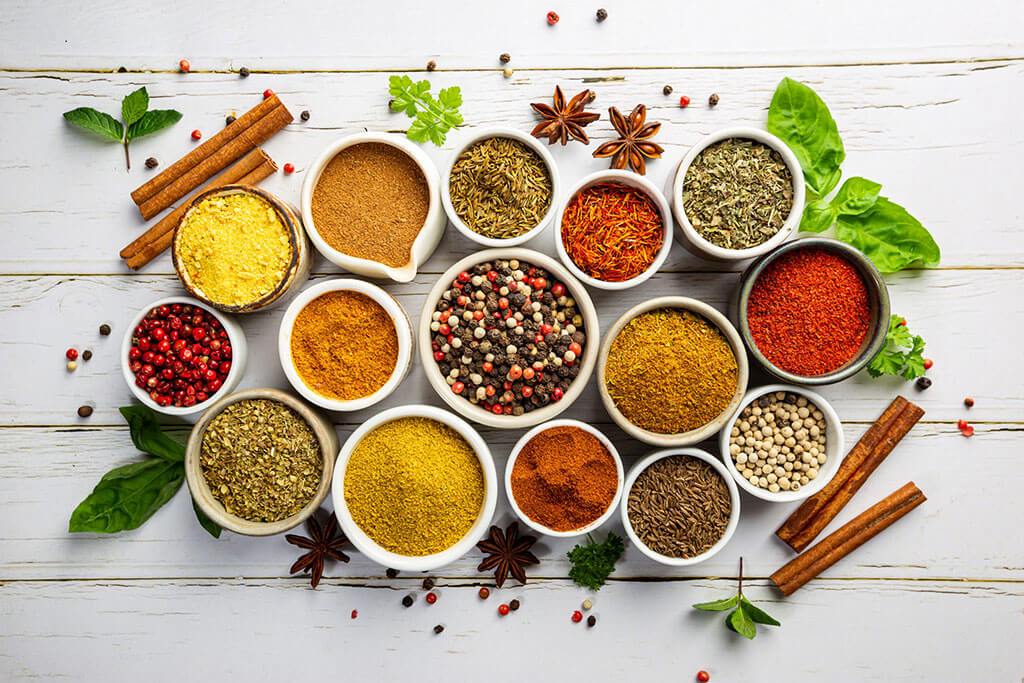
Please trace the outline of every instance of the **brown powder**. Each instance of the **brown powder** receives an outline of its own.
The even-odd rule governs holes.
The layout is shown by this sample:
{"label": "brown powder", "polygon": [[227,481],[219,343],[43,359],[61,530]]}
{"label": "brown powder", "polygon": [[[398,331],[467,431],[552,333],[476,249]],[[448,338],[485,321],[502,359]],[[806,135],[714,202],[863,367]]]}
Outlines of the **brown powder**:
{"label": "brown powder", "polygon": [[313,191],[312,210],[315,229],[332,248],[351,256],[376,261],[391,267],[401,267],[410,261],[412,244],[423,226],[430,204],[427,182],[415,161],[404,152],[388,144],[372,142],[354,145],[339,152],[325,167]]}
{"label": "brown powder", "polygon": [[304,307],[295,319],[290,344],[293,363],[301,379],[318,394],[336,400],[352,400],[371,395],[386,383],[394,371],[397,363],[398,341],[396,329],[389,315],[376,301],[361,293],[350,291],[332,291],[315,298]]}

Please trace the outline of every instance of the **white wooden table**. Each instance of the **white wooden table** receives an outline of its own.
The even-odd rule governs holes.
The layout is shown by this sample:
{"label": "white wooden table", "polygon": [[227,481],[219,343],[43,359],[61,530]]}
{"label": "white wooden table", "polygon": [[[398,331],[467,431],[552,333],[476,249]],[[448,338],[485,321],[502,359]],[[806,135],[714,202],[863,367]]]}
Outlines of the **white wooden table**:
{"label": "white wooden table", "polygon": [[[146,3],[4,0],[0,22],[0,482],[0,679],[143,680],[300,680],[322,674],[346,680],[689,680],[702,668],[716,681],[892,680],[909,681],[1024,681],[1024,546],[1021,466],[1024,264],[1020,191],[1024,150],[1024,8],[1018,0],[992,0],[944,6],[931,2],[606,2],[610,17],[599,26],[592,16],[603,0],[499,3],[395,0],[386,3]],[[438,62],[433,84],[462,86],[466,130],[502,123],[526,130],[534,121],[527,103],[548,99],[559,82],[568,94],[593,87],[599,109],[647,102],[667,152],[648,172],[659,185],[699,136],[730,123],[762,125],[773,88],[786,75],[812,84],[830,106],[847,146],[846,174],[870,176],[928,226],[944,250],[941,268],[889,276],[893,305],[927,341],[935,387],[921,394],[907,384],[861,376],[824,392],[840,412],[851,444],[898,391],[923,404],[928,414],[832,526],[836,526],[912,478],[930,498],[921,508],[790,598],[782,600],[765,578],[791,556],[771,535],[792,507],[744,499],[740,530],[720,556],[689,570],[666,571],[632,549],[594,603],[599,625],[591,631],[568,620],[586,594],[567,580],[566,543],[546,542],[529,584],[477,600],[476,552],[438,574],[441,600],[404,609],[398,603],[423,577],[390,579],[357,553],[349,565],[331,567],[319,591],[286,571],[296,555],[283,539],[211,538],[196,524],[185,492],[137,531],[110,537],[70,536],[67,516],[107,469],[137,458],[116,408],[130,401],[116,361],[120,337],[131,315],[154,299],[181,291],[166,255],[139,274],[127,271],[115,254],[144,228],[127,194],[149,175],[141,162],[152,154],[166,164],[190,149],[189,130],[215,132],[229,111],[245,111],[270,87],[296,112],[312,111],[266,145],[278,163],[293,162],[298,172],[266,180],[266,188],[296,202],[305,166],[327,142],[357,130],[403,130],[408,120],[387,111],[387,75],[422,70],[430,58]],[[126,174],[120,149],[69,130],[60,112],[85,105],[116,113],[122,95],[145,84],[156,105],[185,113],[177,127],[134,144],[134,169]],[[604,327],[631,305],[662,293],[684,293],[723,307],[737,280],[737,269],[699,261],[675,246],[667,266],[649,282],[620,296],[595,295]],[[725,631],[718,616],[695,613],[688,605],[729,593],[740,555],[746,557],[749,593],[784,623],[749,643]],[[274,351],[280,308],[243,319],[253,355],[242,386],[287,386]],[[473,247],[451,231],[413,284],[387,286],[415,318],[436,276]],[[552,148],[566,183],[605,165],[589,153],[612,132],[606,118],[590,127],[592,147]],[[566,415],[592,421],[615,438],[630,464],[644,449],[611,427],[593,388]],[[399,393],[381,406],[438,401],[416,368]],[[516,433],[483,429],[501,468]],[[62,358],[65,347],[91,348],[96,356],[69,375]],[[686,111],[660,93],[665,83],[694,100]],[[335,415],[343,439],[367,414]],[[517,596],[521,611],[501,620],[495,606]],[[516,75],[503,79],[496,57],[511,52]],[[977,426],[973,439],[961,438],[954,423],[965,416]],[[333,277],[337,270],[318,259],[313,278]],[[563,16],[555,29],[543,21],[549,8]],[[181,57],[191,59],[193,74],[175,73]],[[83,402],[96,407],[87,421],[75,415]],[[529,245],[551,252],[550,233]],[[115,328],[110,339],[96,333],[104,321]],[[712,91],[722,96],[715,110],[704,105]],[[425,147],[440,164],[448,150]],[[978,402],[968,413],[961,402],[967,394]],[[503,500],[496,519],[510,518]]]}

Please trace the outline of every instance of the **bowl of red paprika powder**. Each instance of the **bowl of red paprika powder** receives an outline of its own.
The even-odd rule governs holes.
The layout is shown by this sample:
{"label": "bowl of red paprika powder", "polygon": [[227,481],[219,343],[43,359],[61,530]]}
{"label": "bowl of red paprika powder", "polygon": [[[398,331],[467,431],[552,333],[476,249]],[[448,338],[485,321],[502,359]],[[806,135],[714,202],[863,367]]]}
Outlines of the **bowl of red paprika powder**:
{"label": "bowl of red paprika powder", "polygon": [[874,264],[854,247],[830,238],[808,237],[787,243],[752,263],[741,277],[734,303],[734,314],[739,332],[754,359],[770,373],[788,383],[804,385],[825,385],[848,379],[865,367],[884,345],[890,314],[890,304],[886,284]]}

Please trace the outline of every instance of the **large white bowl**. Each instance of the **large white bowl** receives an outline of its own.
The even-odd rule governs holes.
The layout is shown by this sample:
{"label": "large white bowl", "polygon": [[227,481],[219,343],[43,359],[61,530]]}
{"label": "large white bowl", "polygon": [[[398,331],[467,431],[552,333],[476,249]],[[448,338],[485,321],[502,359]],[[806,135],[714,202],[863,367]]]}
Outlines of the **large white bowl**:
{"label": "large white bowl", "polygon": [[[679,567],[697,564],[710,558],[716,554],[726,545],[733,535],[738,524],[740,513],[740,497],[735,483],[719,459],[702,450],[694,448],[675,448],[653,452],[646,456],[635,464],[627,476],[620,505],[622,522],[626,533],[631,542],[645,555],[655,561],[666,565]],[[702,460],[712,466],[724,480],[730,494],[731,505],[729,521],[721,538],[710,548],[702,554],[689,558],[670,557],[654,551],[641,541],[634,530],[629,519],[628,508],[629,493],[639,475],[653,463],[664,458],[679,455],[689,456]]]}
{"label": "large white bowl", "polygon": [[[386,567],[402,571],[430,571],[451,563],[463,556],[485,535],[493,517],[497,500],[497,482],[494,461],[487,445],[475,429],[459,417],[436,407],[421,405],[408,405],[389,409],[375,415],[353,432],[341,448],[334,469],[332,496],[335,513],[344,532],[355,547],[373,561]],[[382,424],[406,417],[421,417],[438,421],[456,430],[471,446],[480,462],[485,484],[484,501],[476,521],[463,537],[454,545],[441,552],[423,556],[406,556],[389,551],[374,541],[355,523],[347,506],[344,493],[344,482],[348,463],[355,448],[365,435]]]}
{"label": "large white bowl", "polygon": [[[696,143],[682,159],[675,172],[670,178],[667,190],[676,220],[680,228],[676,235],[682,245],[697,256],[720,261],[740,261],[754,258],[764,254],[786,241],[799,224],[804,210],[806,189],[803,173],[795,154],[781,139],[761,129],[750,127],[728,127],[709,134]],[[686,174],[691,164],[702,151],[713,144],[731,138],[742,138],[751,139],[766,145],[778,152],[789,169],[793,183],[793,205],[788,217],[778,232],[762,244],[745,249],[728,249],[715,245],[700,235],[686,216],[682,198],[682,192]]]}
{"label": "large white bowl", "polygon": [[[291,384],[305,399],[328,410],[341,411],[355,411],[372,406],[390,395],[404,379],[411,366],[414,343],[410,321],[398,301],[378,286],[361,280],[351,279],[335,279],[323,282],[306,289],[293,300],[286,310],[279,329],[278,348],[280,361],[285,374]],[[367,396],[349,400],[340,400],[321,395],[304,381],[296,369],[291,352],[291,338],[296,318],[305,306],[318,297],[331,291],[353,291],[367,296],[376,302],[387,312],[395,327],[398,344],[396,365],[389,379],[375,392]]]}
{"label": "large white bowl", "polygon": [[[585,288],[558,261],[541,253],[523,248],[505,248],[478,252],[459,260],[440,277],[429,293],[423,308],[417,332],[420,358],[430,385],[453,410],[478,423],[497,428],[524,429],[555,418],[572,404],[581,395],[597,361],[600,335],[596,309]],[[509,415],[496,415],[452,392],[433,357],[431,346],[431,317],[436,303],[458,273],[483,262],[497,259],[518,259],[546,269],[562,282],[576,302],[583,318],[586,346],[580,362],[580,373],[571,384],[561,400],[519,416]]]}
{"label": "large white bowl", "polygon": [[[368,132],[346,136],[327,146],[311,165],[304,180],[301,193],[301,212],[307,232],[316,249],[331,262],[352,273],[373,278],[386,278],[399,282],[408,282],[413,280],[420,265],[430,257],[436,248],[444,232],[445,222],[439,199],[439,182],[437,170],[427,154],[403,137],[393,134]],[[422,228],[413,242],[410,261],[401,267],[391,267],[379,262],[345,254],[331,247],[319,233],[313,219],[312,206],[313,193],[323,170],[338,153],[351,146],[372,142],[387,144],[407,154],[418,166],[427,184],[430,199],[427,215]]]}
{"label": "large white bowl", "polygon": [[[620,455],[612,442],[602,432],[590,425],[580,421],[571,419],[557,419],[536,426],[521,437],[515,445],[507,461],[505,473],[505,490],[511,507],[519,519],[530,528],[542,534],[553,537],[570,538],[582,536],[601,526],[611,517],[619,503],[623,489],[624,471]],[[611,455],[617,470],[617,486],[615,494],[606,511],[598,518],[589,524],[577,529],[566,531],[558,531],[547,527],[531,518],[520,509],[513,494],[512,483],[512,472],[518,456],[524,447],[538,434],[553,428],[566,426],[578,428],[592,435],[602,443]]]}
{"label": "large white bowl", "polygon": [[[749,371],[747,356],[740,335],[726,317],[708,304],[694,299],[678,296],[663,296],[649,300],[630,309],[617,320],[602,341],[597,367],[599,391],[603,405],[616,424],[631,437],[652,445],[662,447],[686,446],[698,443],[714,435],[739,408],[748,383]],[[605,368],[612,343],[629,321],[642,314],[659,308],[676,308],[690,311],[701,316],[719,329],[731,348],[737,363],[737,384],[732,399],[722,413],[710,422],[698,428],[679,434],[661,434],[644,429],[630,422],[614,403],[606,387]],[[662,400],[657,396],[652,396],[651,400]]]}
{"label": "large white bowl", "polygon": [[[665,262],[670,252],[673,241],[672,211],[663,193],[649,179],[629,171],[612,169],[595,172],[583,178],[568,192],[558,211],[555,234],[555,248],[559,258],[569,271],[588,286],[606,290],[624,290],[638,285],[648,280]],[[604,281],[593,277],[582,271],[567,254],[562,239],[562,224],[565,211],[571,201],[580,192],[599,183],[615,183],[628,186],[642,191],[656,204],[662,219],[664,233],[662,246],[652,262],[646,270],[631,279],[619,282]]]}
{"label": "large white bowl", "polygon": [[[719,439],[720,450],[727,469],[740,488],[755,497],[771,502],[793,502],[803,500],[817,493],[826,486],[836,474],[844,457],[845,449],[844,435],[841,422],[834,408],[818,393],[791,385],[774,384],[750,390],[744,397],[739,408],[722,429]],[[743,409],[762,396],[777,391],[789,392],[806,398],[821,410],[824,415],[826,423],[826,462],[819,470],[818,476],[806,486],[802,486],[797,492],[781,491],[777,493],[750,484],[739,471],[730,453],[730,433]]]}
{"label": "large white bowl", "polygon": [[[538,235],[552,220],[555,213],[560,185],[558,170],[553,157],[546,147],[536,139],[516,129],[505,127],[492,127],[475,132],[464,139],[451,155],[444,170],[441,185],[441,196],[445,211],[449,220],[456,229],[467,238],[485,247],[510,247],[523,244]],[[494,137],[509,138],[525,145],[537,154],[547,167],[552,186],[552,194],[549,208],[536,226],[523,234],[513,238],[504,239],[487,237],[470,229],[455,211],[450,194],[450,178],[452,168],[459,157],[467,148],[476,143]]]}
{"label": "large white bowl", "polygon": [[[187,416],[203,411],[218,400],[234,391],[243,376],[247,361],[247,342],[241,326],[225,314],[195,299],[183,296],[173,296],[160,299],[144,307],[133,319],[127,328],[122,341],[120,353],[120,366],[125,380],[136,399],[148,407],[160,413],[176,416]],[[203,309],[218,320],[227,332],[232,351],[231,368],[220,389],[206,400],[189,407],[160,406],[151,399],[148,394],[135,384],[135,376],[129,368],[128,356],[134,331],[149,311],[158,306],[178,303]]]}

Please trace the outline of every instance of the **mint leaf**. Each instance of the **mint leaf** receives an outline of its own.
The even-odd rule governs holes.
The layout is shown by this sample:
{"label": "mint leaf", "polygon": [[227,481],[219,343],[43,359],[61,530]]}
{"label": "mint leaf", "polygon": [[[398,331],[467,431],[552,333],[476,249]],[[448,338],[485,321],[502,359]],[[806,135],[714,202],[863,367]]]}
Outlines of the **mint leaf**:
{"label": "mint leaf", "polygon": [[831,203],[838,215],[860,215],[875,205],[882,185],[861,177],[851,177],[844,182]]}
{"label": "mint leaf", "polygon": [[727,618],[726,622],[729,629],[750,640],[756,638],[756,625],[742,608],[738,606]]}
{"label": "mint leaf", "polygon": [[111,141],[122,142],[124,131],[122,124],[109,115],[88,107],[82,107],[64,113],[63,117],[70,123],[77,127],[101,136]]}
{"label": "mint leaf", "polygon": [[185,447],[163,432],[157,420],[156,413],[144,405],[125,406],[119,409],[122,415],[128,422],[132,441],[138,450],[168,461],[180,463],[184,461],[185,453]]}
{"label": "mint leaf", "polygon": [[758,624],[776,626],[781,626],[781,623],[779,622],[764,611],[756,606],[744,597],[740,598],[740,608],[751,621]]}
{"label": "mint leaf", "polygon": [[698,603],[691,606],[695,609],[705,611],[724,611],[730,609],[738,604],[739,596],[735,595],[731,597],[714,601]]}
{"label": "mint leaf", "polygon": [[837,225],[837,237],[857,248],[871,259],[882,273],[895,272],[919,263],[927,267],[937,266],[941,257],[940,250],[929,231],[901,206],[884,197],[879,196],[871,208],[857,215],[839,215]]}
{"label": "mint leaf", "polygon": [[122,112],[121,116],[124,125],[129,127],[136,122],[144,115],[148,108],[149,104],[149,97],[146,88],[142,87],[126,96],[122,99]]}
{"label": "mint leaf", "polygon": [[785,77],[778,85],[771,102],[767,118],[767,127],[769,131],[784,141],[792,150],[799,161],[808,185],[819,197],[824,197],[837,185],[841,175],[840,167],[845,157],[845,150],[836,124],[824,102],[810,87]]}
{"label": "mint leaf", "polygon": [[223,529],[215,522],[206,515],[199,507],[194,498],[192,498],[192,504],[194,512],[200,524],[209,534],[215,538],[219,538]]}
{"label": "mint leaf", "polygon": [[818,199],[807,203],[804,210],[799,227],[800,231],[819,233],[824,231],[831,227],[834,223],[837,215],[837,211],[828,200]]}
{"label": "mint leaf", "polygon": [[184,480],[184,469],[183,464],[154,458],[116,468],[105,475],[87,498],[80,503],[72,513],[69,523],[69,532],[113,533],[138,528],[177,493]]}
{"label": "mint leaf", "polygon": [[170,126],[177,122],[182,118],[182,114],[174,110],[153,110],[145,112],[139,120],[131,125],[128,130],[128,141],[151,134]]}

